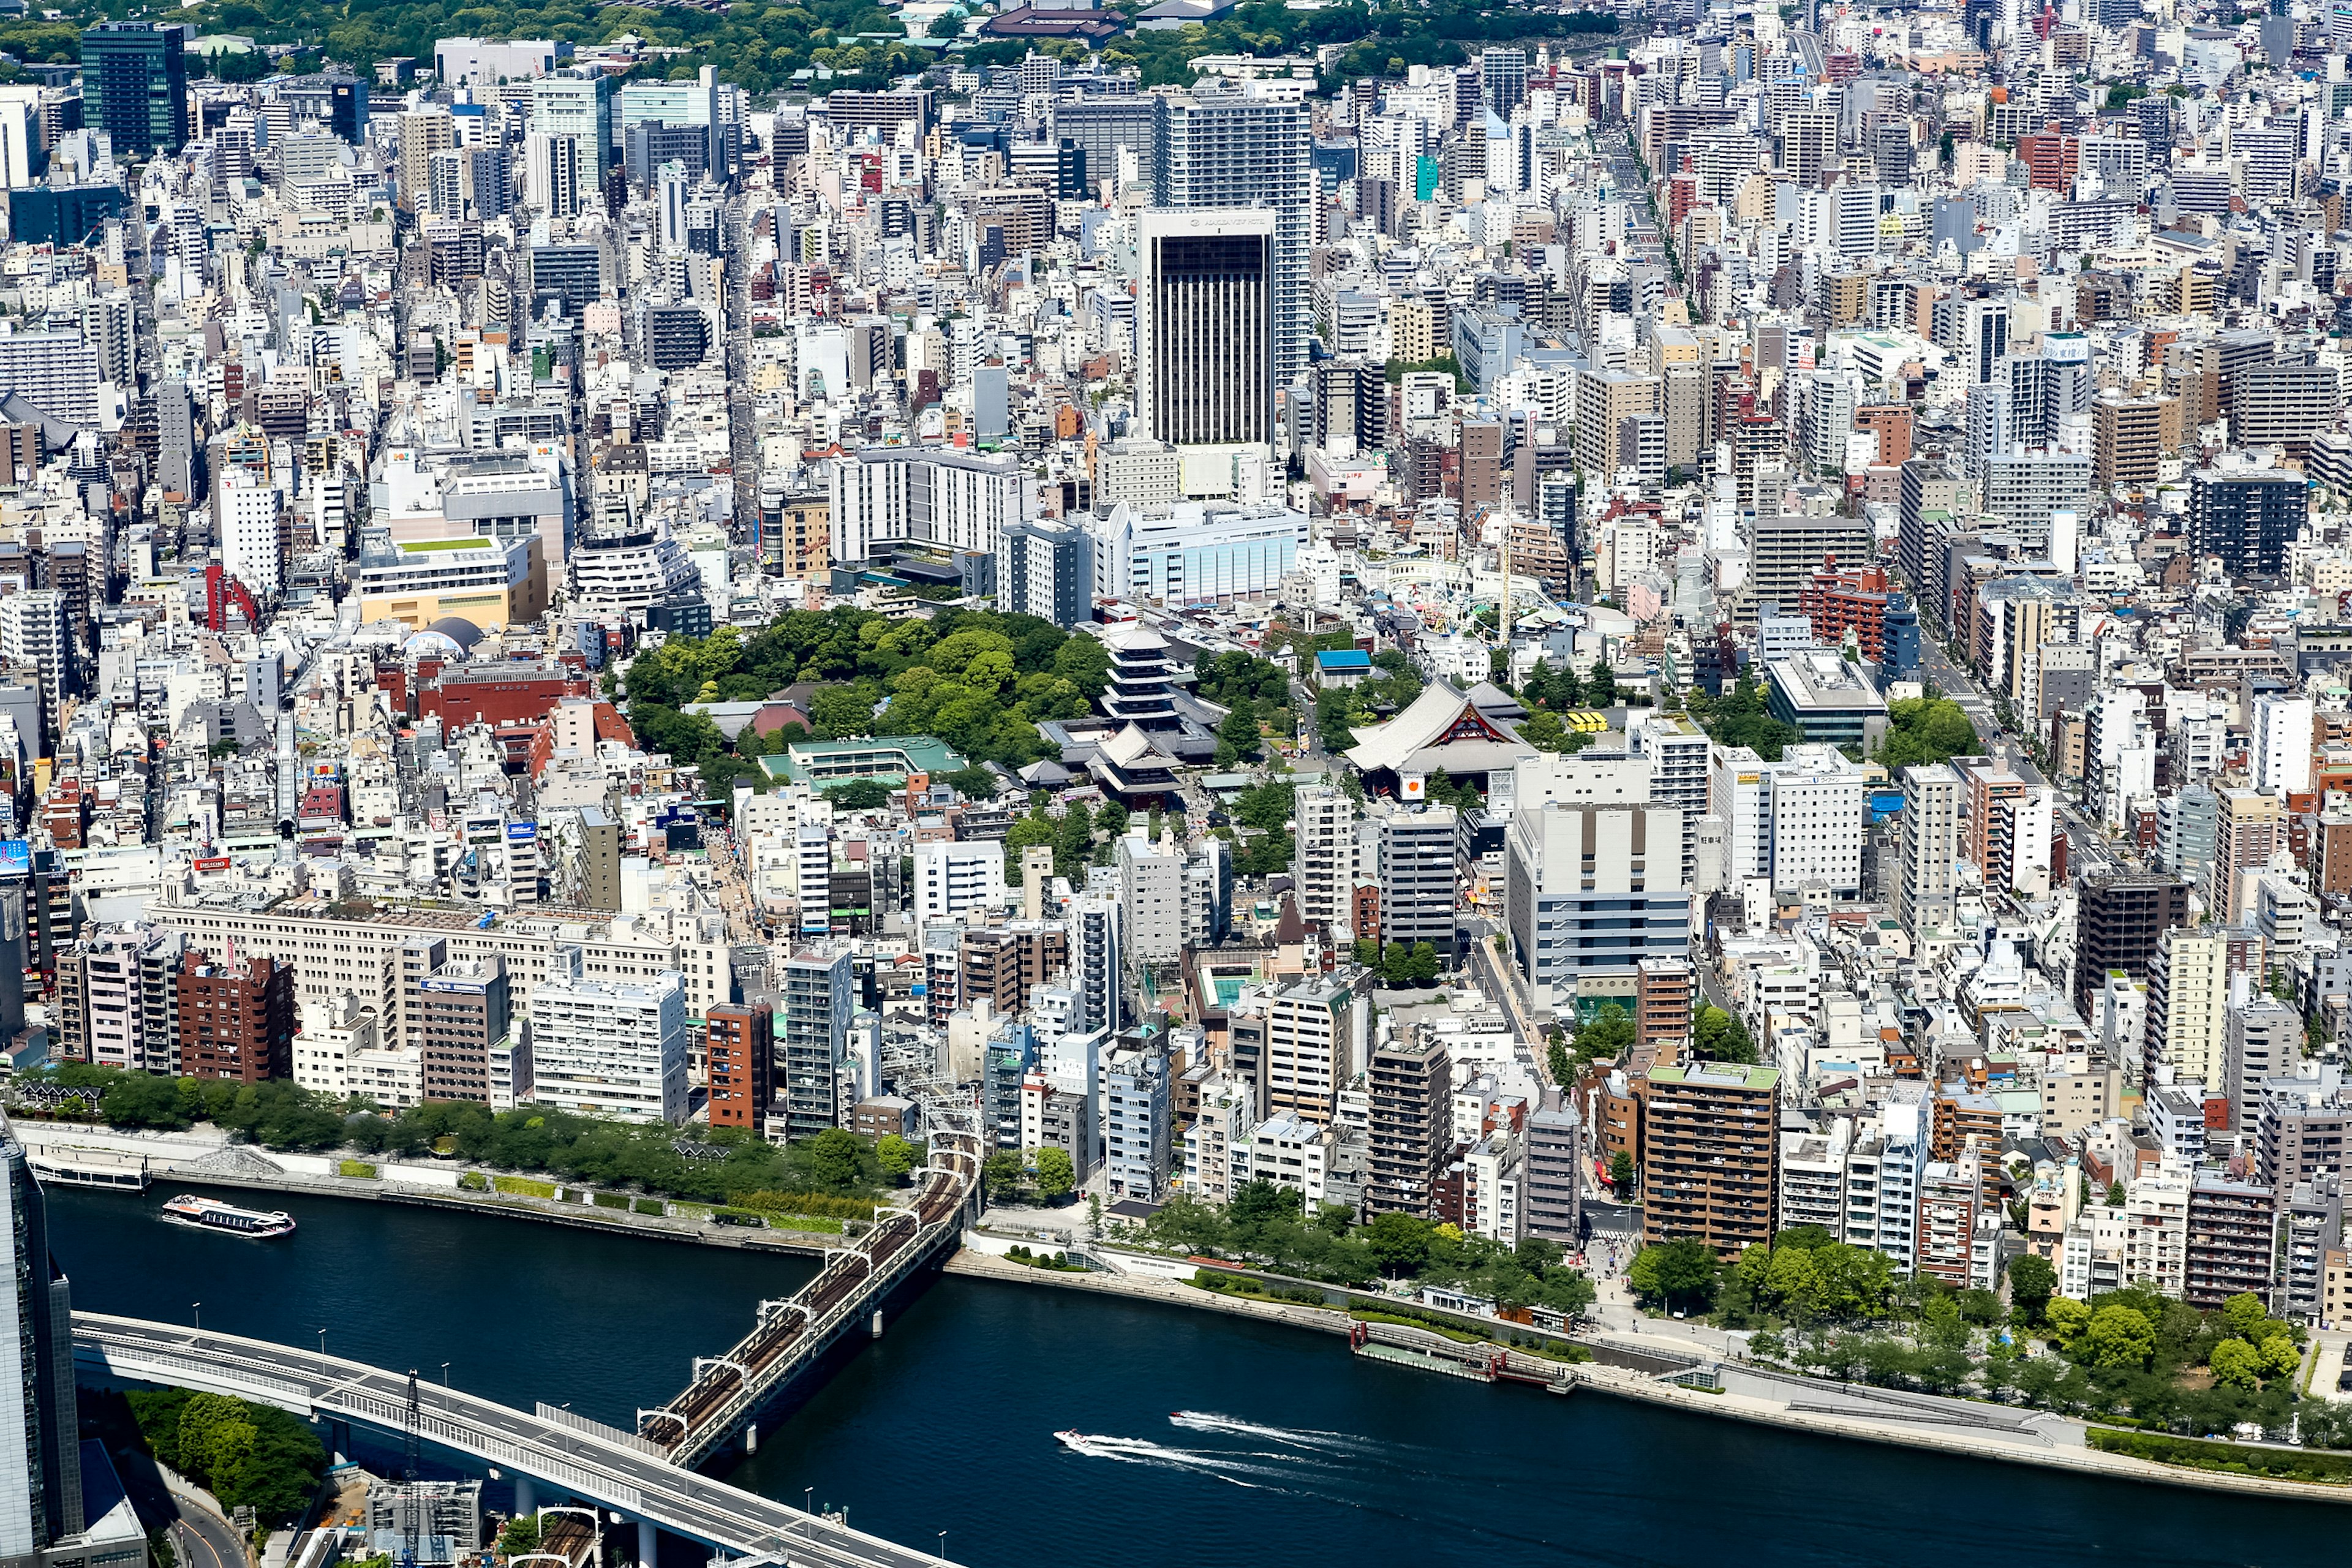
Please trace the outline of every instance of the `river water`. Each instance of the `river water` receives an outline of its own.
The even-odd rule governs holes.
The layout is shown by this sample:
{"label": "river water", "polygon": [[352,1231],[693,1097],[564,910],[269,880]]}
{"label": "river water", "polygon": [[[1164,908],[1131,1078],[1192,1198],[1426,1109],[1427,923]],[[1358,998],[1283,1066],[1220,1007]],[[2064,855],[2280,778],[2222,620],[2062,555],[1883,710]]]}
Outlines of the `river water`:
{"label": "river water", "polygon": [[[771,1496],[848,1509],[851,1522],[919,1548],[945,1542],[954,1561],[993,1568],[1105,1564],[1160,1568],[1257,1560],[1479,1568],[1526,1562],[1757,1568],[1943,1568],[1964,1562],[2283,1568],[2339,1561],[2352,1510],[2103,1481],[1788,1434],[1581,1394],[1570,1399],[1353,1360],[1337,1340],[1216,1314],[993,1281],[942,1279],[780,1421],[729,1479]],[[329,1198],[272,1200],[300,1222],[296,1237],[263,1243],[186,1230],[154,1218],[160,1197],[53,1191],[52,1240],[80,1308],[187,1322],[198,1300],[206,1326],[309,1345],[325,1326],[329,1351],[436,1378],[526,1409],[541,1398],[622,1426],[681,1386],[688,1358],[732,1343],[761,1297],[789,1293],[811,1269],[807,1262],[481,1216]],[[1066,1427],[1087,1435],[1081,1452],[1055,1442]]]}

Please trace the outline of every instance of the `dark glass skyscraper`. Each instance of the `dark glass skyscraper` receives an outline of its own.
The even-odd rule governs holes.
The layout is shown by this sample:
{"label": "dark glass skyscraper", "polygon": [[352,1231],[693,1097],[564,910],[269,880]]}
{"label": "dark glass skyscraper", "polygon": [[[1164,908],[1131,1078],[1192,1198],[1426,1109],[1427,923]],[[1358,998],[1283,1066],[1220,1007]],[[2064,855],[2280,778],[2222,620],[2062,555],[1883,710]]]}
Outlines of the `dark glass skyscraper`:
{"label": "dark glass skyscraper", "polygon": [[81,46],[86,124],[108,133],[117,158],[143,158],[177,153],[189,138],[188,96],[181,29],[142,23],[109,22],[84,30]]}
{"label": "dark glass skyscraper", "polygon": [[0,1122],[0,1257],[9,1264],[0,1281],[0,1560],[26,1559],[84,1528],[69,1301],[66,1280],[50,1260],[44,1201],[23,1146],[5,1122]]}

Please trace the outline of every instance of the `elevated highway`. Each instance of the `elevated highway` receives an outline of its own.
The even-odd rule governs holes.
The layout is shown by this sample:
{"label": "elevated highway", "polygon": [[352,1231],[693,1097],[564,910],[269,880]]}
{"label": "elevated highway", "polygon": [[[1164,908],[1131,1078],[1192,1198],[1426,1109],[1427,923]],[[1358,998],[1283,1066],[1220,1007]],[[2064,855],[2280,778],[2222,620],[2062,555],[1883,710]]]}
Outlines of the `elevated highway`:
{"label": "elevated highway", "polygon": [[260,1340],[103,1314],[74,1314],[75,1359],[83,1375],[225,1394],[319,1421],[365,1426],[400,1439],[413,1427],[424,1447],[492,1468],[517,1483],[519,1512],[574,1499],[623,1513],[640,1526],[640,1562],[651,1563],[651,1533],[659,1528],[730,1556],[820,1568],[934,1568],[940,1560],[716,1481],[677,1464],[638,1439],[544,1404],[533,1414],[354,1361]]}

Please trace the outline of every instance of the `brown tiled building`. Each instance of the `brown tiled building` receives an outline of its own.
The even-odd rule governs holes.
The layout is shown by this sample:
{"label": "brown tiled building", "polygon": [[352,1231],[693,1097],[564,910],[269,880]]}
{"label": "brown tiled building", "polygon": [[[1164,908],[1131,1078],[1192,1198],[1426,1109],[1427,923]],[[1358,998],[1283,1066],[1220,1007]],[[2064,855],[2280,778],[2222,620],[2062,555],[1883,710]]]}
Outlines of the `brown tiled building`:
{"label": "brown tiled building", "polygon": [[181,1069],[185,1076],[255,1082],[291,1077],[295,1021],[293,966],[260,958],[239,963],[215,961],[199,951],[190,951],[177,978],[175,1006],[179,1028]]}
{"label": "brown tiled building", "polygon": [[1685,1238],[1704,1240],[1727,1261],[1749,1245],[1768,1242],[1774,1231],[1779,1174],[1778,1069],[1700,1062],[1688,1068],[1658,1068],[1633,1086],[1640,1104],[1641,1172],[1645,1245]]}
{"label": "brown tiled building", "polygon": [[414,1006],[421,1029],[423,1097],[426,1100],[461,1100],[486,1103],[489,1100],[489,1062],[491,1047],[507,1038],[512,1023],[508,977],[502,958],[493,953],[479,961],[449,961],[418,983]]}
{"label": "brown tiled building", "polygon": [[1022,922],[964,931],[959,941],[960,1005],[969,1010],[977,1000],[985,999],[998,1014],[1017,1014],[1026,1006],[1030,989],[1069,969],[1067,933],[1061,926],[1042,921]]}
{"label": "brown tiled building", "polygon": [[774,1046],[772,1008],[766,1005],[720,1004],[709,1008],[706,1015],[709,1124],[759,1130],[773,1098]]}

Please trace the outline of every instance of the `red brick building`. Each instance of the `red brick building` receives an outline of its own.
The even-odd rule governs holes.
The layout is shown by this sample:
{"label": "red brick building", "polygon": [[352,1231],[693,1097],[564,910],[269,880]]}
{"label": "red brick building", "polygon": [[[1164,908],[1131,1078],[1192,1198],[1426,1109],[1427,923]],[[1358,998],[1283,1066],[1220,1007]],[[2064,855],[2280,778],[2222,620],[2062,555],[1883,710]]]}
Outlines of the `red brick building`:
{"label": "red brick building", "polygon": [[757,1131],[773,1098],[773,1016],[769,1006],[726,1004],[710,1006],[706,1015],[709,1123],[714,1127],[731,1126]]}
{"label": "red brick building", "polygon": [[1840,572],[1832,556],[1825,567],[1816,571],[1800,595],[1799,611],[1811,621],[1816,641],[1830,647],[1839,646],[1849,629],[1855,633],[1859,651],[1865,661],[1875,664],[1882,657],[1885,616],[1891,590],[1888,575],[1882,568],[1870,567]]}
{"label": "red brick building", "polygon": [[187,953],[175,987],[182,1074],[192,1077],[236,1079],[248,1083],[291,1077],[291,1043],[295,1033],[294,968],[266,959],[217,963],[198,950]]}

